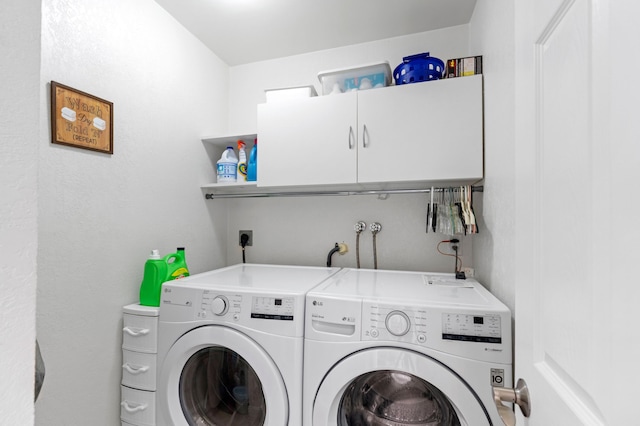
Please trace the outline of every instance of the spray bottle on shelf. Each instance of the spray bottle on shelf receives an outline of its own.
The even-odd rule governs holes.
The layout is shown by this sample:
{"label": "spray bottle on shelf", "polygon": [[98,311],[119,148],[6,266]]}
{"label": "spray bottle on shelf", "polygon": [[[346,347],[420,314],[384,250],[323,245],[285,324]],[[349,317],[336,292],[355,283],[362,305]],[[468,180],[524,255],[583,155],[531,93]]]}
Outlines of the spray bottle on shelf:
{"label": "spray bottle on shelf", "polygon": [[241,140],[237,140],[238,154],[239,159],[237,167],[237,181],[247,181],[247,159],[245,149],[245,143]]}
{"label": "spray bottle on shelf", "polygon": [[237,178],[237,173],[238,159],[232,147],[228,146],[223,153],[220,159],[217,163],[217,180],[220,184],[220,182],[236,182]]}
{"label": "spray bottle on shelf", "polygon": [[254,139],[254,145],[250,152],[249,160],[247,170],[247,181],[257,181],[257,139]]}

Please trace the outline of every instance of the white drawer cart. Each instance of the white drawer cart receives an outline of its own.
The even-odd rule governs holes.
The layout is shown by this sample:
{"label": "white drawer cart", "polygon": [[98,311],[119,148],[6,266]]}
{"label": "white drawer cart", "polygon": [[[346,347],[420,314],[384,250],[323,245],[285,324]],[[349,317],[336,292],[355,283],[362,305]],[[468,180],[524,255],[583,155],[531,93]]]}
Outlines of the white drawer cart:
{"label": "white drawer cart", "polygon": [[121,416],[122,426],[156,426],[156,376],[157,336],[159,308],[139,305],[140,304],[133,304],[123,307],[123,356],[121,390]]}

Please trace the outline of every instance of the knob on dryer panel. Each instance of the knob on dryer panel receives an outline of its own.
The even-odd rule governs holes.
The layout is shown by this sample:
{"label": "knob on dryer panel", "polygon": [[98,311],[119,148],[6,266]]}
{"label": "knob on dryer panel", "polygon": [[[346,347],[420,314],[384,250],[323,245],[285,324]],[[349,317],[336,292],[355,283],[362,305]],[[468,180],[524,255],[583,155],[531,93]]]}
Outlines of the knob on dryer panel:
{"label": "knob on dryer panel", "polygon": [[408,333],[411,327],[411,322],[409,318],[405,313],[401,311],[396,310],[391,312],[386,316],[385,323],[386,328],[389,332],[395,336],[402,336]]}

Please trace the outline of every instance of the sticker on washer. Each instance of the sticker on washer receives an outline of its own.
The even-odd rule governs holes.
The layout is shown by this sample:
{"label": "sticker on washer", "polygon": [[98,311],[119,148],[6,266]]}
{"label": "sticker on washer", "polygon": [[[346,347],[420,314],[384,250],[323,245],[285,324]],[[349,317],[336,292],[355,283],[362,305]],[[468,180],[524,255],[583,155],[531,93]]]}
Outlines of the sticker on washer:
{"label": "sticker on washer", "polygon": [[492,368],[491,371],[491,386],[496,387],[504,387],[504,369],[496,369]]}

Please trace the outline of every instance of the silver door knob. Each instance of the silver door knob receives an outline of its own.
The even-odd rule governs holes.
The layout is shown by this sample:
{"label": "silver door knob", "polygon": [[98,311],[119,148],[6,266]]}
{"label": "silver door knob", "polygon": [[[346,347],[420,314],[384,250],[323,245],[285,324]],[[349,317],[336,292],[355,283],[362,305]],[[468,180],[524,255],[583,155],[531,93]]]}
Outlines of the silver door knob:
{"label": "silver door knob", "polygon": [[494,400],[500,417],[505,425],[506,426],[515,426],[516,422],[514,411],[509,407],[503,404],[503,402],[514,403],[518,405],[524,417],[529,417],[531,412],[531,405],[529,392],[526,382],[522,379],[518,379],[516,387],[512,389],[511,388],[495,387],[493,388]]}

